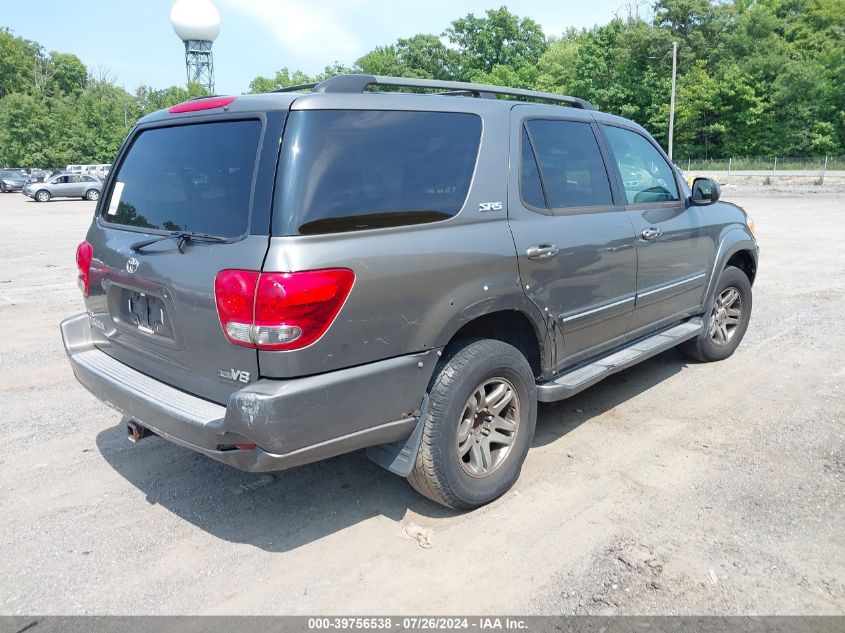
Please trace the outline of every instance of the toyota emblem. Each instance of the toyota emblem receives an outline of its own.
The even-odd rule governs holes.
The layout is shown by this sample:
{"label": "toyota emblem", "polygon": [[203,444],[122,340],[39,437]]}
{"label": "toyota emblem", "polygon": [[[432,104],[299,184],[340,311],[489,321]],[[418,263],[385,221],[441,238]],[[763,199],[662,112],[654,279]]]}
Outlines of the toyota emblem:
{"label": "toyota emblem", "polygon": [[127,260],[125,267],[126,271],[131,274],[135,273],[139,267],[139,263],[137,259],[132,257]]}

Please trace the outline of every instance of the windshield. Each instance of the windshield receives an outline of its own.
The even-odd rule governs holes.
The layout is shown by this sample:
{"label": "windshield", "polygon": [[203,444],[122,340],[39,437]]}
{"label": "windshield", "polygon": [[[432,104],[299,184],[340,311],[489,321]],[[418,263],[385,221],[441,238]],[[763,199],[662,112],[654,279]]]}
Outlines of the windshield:
{"label": "windshield", "polygon": [[108,201],[101,211],[103,220],[109,223],[156,230],[173,231],[188,231],[235,238],[247,231],[252,180],[257,157],[261,127],[260,120],[219,122],[177,126],[144,131],[134,141],[113,182]]}

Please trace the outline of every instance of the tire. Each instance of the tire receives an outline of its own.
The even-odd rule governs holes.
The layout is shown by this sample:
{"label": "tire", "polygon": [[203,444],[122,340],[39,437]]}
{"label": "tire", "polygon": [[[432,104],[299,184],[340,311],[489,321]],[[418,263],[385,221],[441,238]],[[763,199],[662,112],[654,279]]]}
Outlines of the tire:
{"label": "tire", "polygon": [[35,199],[39,202],[47,202],[51,199],[51,194],[45,190],[38,190],[35,195]]}
{"label": "tire", "polygon": [[95,189],[91,189],[86,192],[84,199],[91,201],[97,201],[99,197],[99,191]]}
{"label": "tire", "polygon": [[500,341],[488,339],[469,339],[458,343],[444,356],[430,384],[428,394],[429,400],[420,447],[408,482],[421,494],[447,507],[458,509],[472,509],[488,503],[503,495],[517,480],[534,434],[537,412],[536,387],[532,370],[525,357],[514,347]]}
{"label": "tire", "polygon": [[749,325],[752,307],[752,291],[750,281],[743,271],[733,266],[725,268],[720,276],[716,289],[713,309],[706,317],[704,330],[695,338],[685,342],[678,347],[688,357],[699,362],[710,362],[723,360],[732,355],[742,340]]}

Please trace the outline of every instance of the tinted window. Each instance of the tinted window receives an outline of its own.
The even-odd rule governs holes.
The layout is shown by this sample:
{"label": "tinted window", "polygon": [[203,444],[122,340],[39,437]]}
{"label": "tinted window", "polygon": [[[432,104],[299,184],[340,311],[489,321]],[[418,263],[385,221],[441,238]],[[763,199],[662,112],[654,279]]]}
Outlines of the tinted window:
{"label": "tinted window", "polygon": [[481,130],[481,119],[473,114],[393,111],[301,111],[291,113],[286,126],[275,209],[281,209],[279,232],[286,234],[308,234],[360,230],[441,220],[455,215],[462,207],[467,195],[477,156]]}
{"label": "tinted window", "polygon": [[520,183],[520,190],[522,199],[524,203],[535,207],[546,208],[546,205],[536,161],[526,129],[523,126],[521,145],[522,156],[521,160]]}
{"label": "tinted window", "polygon": [[613,204],[608,178],[596,139],[590,124],[578,122],[551,120],[529,120],[527,125],[540,168],[545,192],[551,208],[562,208]]}
{"label": "tinted window", "polygon": [[135,140],[118,172],[108,203],[103,208],[103,218],[108,222],[144,228],[172,231],[193,231],[234,238],[247,230],[251,185],[261,130],[260,121],[232,121],[214,123],[178,126],[144,131]]}
{"label": "tinted window", "polygon": [[622,128],[611,126],[604,126],[604,131],[620,171],[629,204],[680,200],[672,168],[653,145],[640,134]]}

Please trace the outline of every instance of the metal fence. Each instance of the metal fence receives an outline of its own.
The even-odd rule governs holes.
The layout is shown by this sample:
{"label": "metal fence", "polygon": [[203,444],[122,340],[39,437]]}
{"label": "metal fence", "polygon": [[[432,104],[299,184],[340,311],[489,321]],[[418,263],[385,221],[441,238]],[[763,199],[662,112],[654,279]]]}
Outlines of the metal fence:
{"label": "metal fence", "polygon": [[821,156],[819,157],[733,157],[717,159],[683,159],[674,161],[680,168],[689,171],[747,171],[756,172],[797,171],[814,172],[822,175],[828,171],[845,170],[845,156]]}

